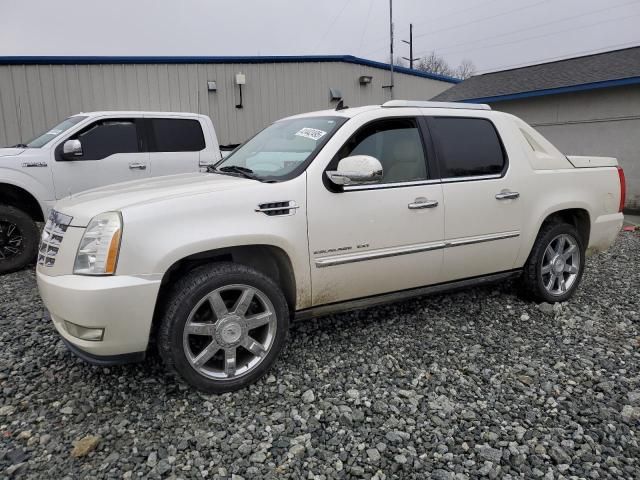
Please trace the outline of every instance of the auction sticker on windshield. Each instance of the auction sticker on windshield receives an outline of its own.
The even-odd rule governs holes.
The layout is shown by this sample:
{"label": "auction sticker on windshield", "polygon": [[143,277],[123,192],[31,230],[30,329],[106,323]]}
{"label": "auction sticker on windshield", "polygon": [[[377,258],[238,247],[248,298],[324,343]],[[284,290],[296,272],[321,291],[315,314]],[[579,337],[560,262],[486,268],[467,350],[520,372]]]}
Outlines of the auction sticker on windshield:
{"label": "auction sticker on windshield", "polygon": [[323,137],[328,132],[318,129],[306,127],[299,130],[295,135],[311,139],[316,141]]}

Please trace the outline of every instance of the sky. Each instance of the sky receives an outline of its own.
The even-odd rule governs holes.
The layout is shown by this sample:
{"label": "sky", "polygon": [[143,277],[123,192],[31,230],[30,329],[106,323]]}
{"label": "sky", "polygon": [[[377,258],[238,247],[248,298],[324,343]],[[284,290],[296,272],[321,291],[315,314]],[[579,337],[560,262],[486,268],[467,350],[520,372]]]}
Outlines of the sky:
{"label": "sky", "polygon": [[[188,56],[348,54],[385,62],[389,60],[389,0],[58,0],[0,0],[0,56],[53,55]],[[413,23],[415,58],[433,51],[442,56],[454,67],[464,59],[471,60],[479,73],[632,46],[640,45],[640,0],[393,0],[393,10],[396,54],[409,57],[409,48],[402,40],[408,40],[409,24]]]}

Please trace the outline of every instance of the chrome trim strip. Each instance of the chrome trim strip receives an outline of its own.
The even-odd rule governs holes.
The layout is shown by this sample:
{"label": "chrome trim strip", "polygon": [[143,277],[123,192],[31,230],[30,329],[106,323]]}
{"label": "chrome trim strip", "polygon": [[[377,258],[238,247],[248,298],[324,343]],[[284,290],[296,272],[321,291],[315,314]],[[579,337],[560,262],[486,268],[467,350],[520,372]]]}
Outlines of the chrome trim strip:
{"label": "chrome trim strip", "polygon": [[307,309],[296,311],[294,320],[304,320],[330,314],[338,313],[392,303],[406,300],[411,298],[442,293],[471,287],[475,287],[490,284],[519,276],[522,271],[518,269],[509,271],[496,273],[482,276],[459,280],[406,290],[388,293],[367,297],[311,307]]}
{"label": "chrome trim strip", "polygon": [[430,243],[420,244],[398,247],[392,247],[371,251],[330,256],[315,259],[315,265],[319,268],[376,259],[416,253],[440,249],[445,248],[445,242],[434,242]]}
{"label": "chrome trim strip", "polygon": [[483,235],[479,236],[462,238],[450,240],[446,242],[446,248],[469,245],[474,244],[517,237],[520,235],[520,231],[510,231],[501,233]]}
{"label": "chrome trim strip", "polygon": [[429,185],[441,183],[440,179],[432,179],[430,180],[423,180],[403,182],[383,183],[379,184],[375,184],[352,186],[347,186],[343,187],[344,191],[354,191],[363,190],[378,189],[398,187],[416,186],[425,185]]}
{"label": "chrome trim strip", "polygon": [[503,174],[492,174],[488,175],[469,176],[463,177],[452,177],[442,178],[441,181],[443,183],[451,183],[462,182],[466,181],[479,180],[498,179],[503,177]]}
{"label": "chrome trim strip", "polygon": [[392,247],[370,251],[329,256],[314,259],[317,268],[321,268],[390,257],[443,249],[505,239],[519,237],[520,231],[510,231],[501,233],[455,239],[442,242],[435,242],[397,247]]}

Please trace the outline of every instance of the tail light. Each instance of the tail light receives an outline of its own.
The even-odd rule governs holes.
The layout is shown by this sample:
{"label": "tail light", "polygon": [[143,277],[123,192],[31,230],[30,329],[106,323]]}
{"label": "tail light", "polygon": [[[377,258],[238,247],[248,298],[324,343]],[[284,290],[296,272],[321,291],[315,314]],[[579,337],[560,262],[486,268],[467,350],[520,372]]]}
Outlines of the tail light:
{"label": "tail light", "polygon": [[622,212],[624,208],[626,197],[626,186],[625,175],[622,167],[618,166],[617,168],[619,177],[620,185],[620,197],[619,212]]}

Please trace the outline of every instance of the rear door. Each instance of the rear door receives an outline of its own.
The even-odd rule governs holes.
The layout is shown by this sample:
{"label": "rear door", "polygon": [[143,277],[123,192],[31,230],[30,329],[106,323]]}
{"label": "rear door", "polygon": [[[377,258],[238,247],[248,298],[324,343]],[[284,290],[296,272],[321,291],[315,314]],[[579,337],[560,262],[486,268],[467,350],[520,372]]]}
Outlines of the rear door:
{"label": "rear door", "polygon": [[201,122],[195,118],[152,117],[146,116],[145,120],[149,142],[151,169],[151,176],[158,176],[195,172],[199,171],[200,152],[205,150],[205,138]]}
{"label": "rear door", "polygon": [[515,157],[520,153],[507,150],[492,119],[477,117],[433,116],[428,118],[429,129],[434,142],[446,208],[445,219],[445,246],[443,276],[446,281],[476,276],[513,269],[520,246],[520,234],[523,220],[523,203],[526,199],[519,198],[525,178],[515,165],[510,165],[510,152]]}
{"label": "rear door", "polygon": [[[144,129],[141,117],[128,116],[122,117],[97,119],[82,129],[61,140],[53,150],[52,172],[57,199],[92,188],[127,181],[149,178],[149,155],[144,145]],[[77,138],[82,144],[82,155],[76,157],[72,160],[67,160],[62,157],[62,152],[64,141]]]}

